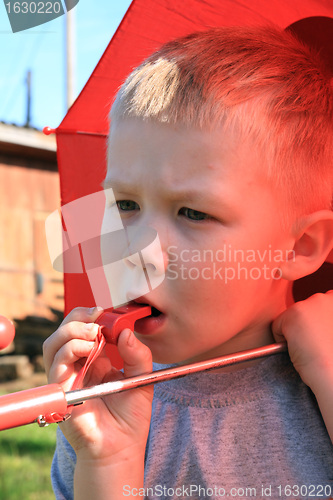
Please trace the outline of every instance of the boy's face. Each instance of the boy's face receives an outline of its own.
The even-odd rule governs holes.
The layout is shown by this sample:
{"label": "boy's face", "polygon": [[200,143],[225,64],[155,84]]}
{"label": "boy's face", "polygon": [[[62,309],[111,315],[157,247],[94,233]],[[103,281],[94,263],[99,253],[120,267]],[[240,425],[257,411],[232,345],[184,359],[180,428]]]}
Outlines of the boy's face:
{"label": "boy's face", "polygon": [[[269,324],[285,307],[286,282],[279,277],[279,264],[292,246],[292,239],[281,228],[281,210],[278,194],[259,171],[264,167],[255,153],[234,135],[219,130],[202,131],[131,118],[121,120],[113,124],[110,131],[108,167],[105,186],[113,188],[124,225],[152,226],[158,233],[165,260],[166,276],[161,285],[138,300],[150,304],[163,313],[159,317],[142,320],[136,324],[136,336],[151,348],[155,362],[174,363],[206,359],[272,342]],[[154,267],[154,254],[150,263]]]}

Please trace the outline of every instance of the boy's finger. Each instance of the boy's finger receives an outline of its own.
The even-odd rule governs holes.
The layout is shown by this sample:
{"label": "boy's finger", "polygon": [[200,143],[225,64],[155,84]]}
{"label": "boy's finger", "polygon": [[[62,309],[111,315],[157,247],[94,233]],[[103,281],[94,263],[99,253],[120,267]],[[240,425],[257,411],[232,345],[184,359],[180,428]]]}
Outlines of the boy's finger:
{"label": "boy's finger", "polygon": [[84,322],[94,322],[103,311],[104,309],[101,307],[95,307],[89,308],[81,307],[77,307],[72,310],[64,319],[60,325],[60,327],[65,325],[73,321]]}
{"label": "boy's finger", "polygon": [[273,322],[271,325],[271,328],[274,338],[276,342],[281,342],[286,341],[286,339],[283,332],[284,332],[285,315],[285,311],[284,313],[280,314]]}
{"label": "boy's finger", "polygon": [[[43,352],[45,364],[49,367],[52,363],[56,352],[60,349],[63,344],[72,338],[82,338],[88,340],[93,340],[98,332],[90,326],[98,317],[102,312],[104,308],[98,307],[87,308],[81,307],[77,307],[70,312],[65,318],[54,333],[48,338],[46,340],[43,345]],[[81,323],[86,323],[91,324],[87,330]],[[90,329],[92,332],[92,336],[90,331]]]}
{"label": "boy's finger", "polygon": [[49,383],[61,383],[69,378],[73,373],[73,364],[81,358],[87,358],[94,344],[94,342],[77,339],[73,339],[64,345],[55,355],[54,362],[51,366],[48,375]]}
{"label": "boy's finger", "polygon": [[43,345],[43,351],[45,367],[46,371],[50,368],[58,351],[67,343],[74,339],[79,339],[87,341],[92,341],[95,339],[98,332],[98,326],[94,323],[85,323],[73,321],[66,325],[60,326],[57,331],[46,340]]}
{"label": "boy's finger", "polygon": [[124,362],[124,373],[125,377],[130,377],[146,373],[150,373],[152,370],[152,355],[150,349],[138,340],[130,329],[127,328],[121,332],[118,341],[118,351]]}

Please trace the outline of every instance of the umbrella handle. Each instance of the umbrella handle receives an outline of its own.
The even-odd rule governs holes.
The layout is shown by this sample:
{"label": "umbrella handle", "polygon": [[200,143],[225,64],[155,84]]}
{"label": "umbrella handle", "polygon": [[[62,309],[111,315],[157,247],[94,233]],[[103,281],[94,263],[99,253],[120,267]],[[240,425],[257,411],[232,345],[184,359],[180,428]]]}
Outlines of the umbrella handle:
{"label": "umbrella handle", "polygon": [[65,393],[60,385],[56,384],[52,384],[35,388],[6,395],[0,397],[0,430],[3,430],[32,423],[37,422],[42,426],[65,419],[68,412],[67,407],[67,402]]}

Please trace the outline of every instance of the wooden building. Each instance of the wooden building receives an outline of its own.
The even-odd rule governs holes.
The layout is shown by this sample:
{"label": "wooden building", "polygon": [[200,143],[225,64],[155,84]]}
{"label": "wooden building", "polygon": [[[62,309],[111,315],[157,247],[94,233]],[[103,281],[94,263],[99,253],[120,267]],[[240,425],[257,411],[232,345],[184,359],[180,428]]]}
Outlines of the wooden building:
{"label": "wooden building", "polygon": [[57,169],[55,136],[46,136],[39,130],[0,123],[0,314],[11,318],[24,319],[27,315],[50,319],[56,319],[50,308],[63,310],[63,278],[61,273],[53,270],[47,248],[44,226],[46,217],[60,206],[59,176]]}

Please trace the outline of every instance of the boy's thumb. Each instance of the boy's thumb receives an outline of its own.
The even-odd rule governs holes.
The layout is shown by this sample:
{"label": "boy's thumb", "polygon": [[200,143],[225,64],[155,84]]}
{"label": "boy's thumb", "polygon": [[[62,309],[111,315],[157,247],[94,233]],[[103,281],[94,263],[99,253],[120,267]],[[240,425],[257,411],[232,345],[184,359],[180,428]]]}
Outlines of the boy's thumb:
{"label": "boy's thumb", "polygon": [[126,378],[152,372],[152,355],[150,349],[138,340],[130,329],[127,328],[121,332],[117,344],[119,353],[124,363],[124,374]]}

